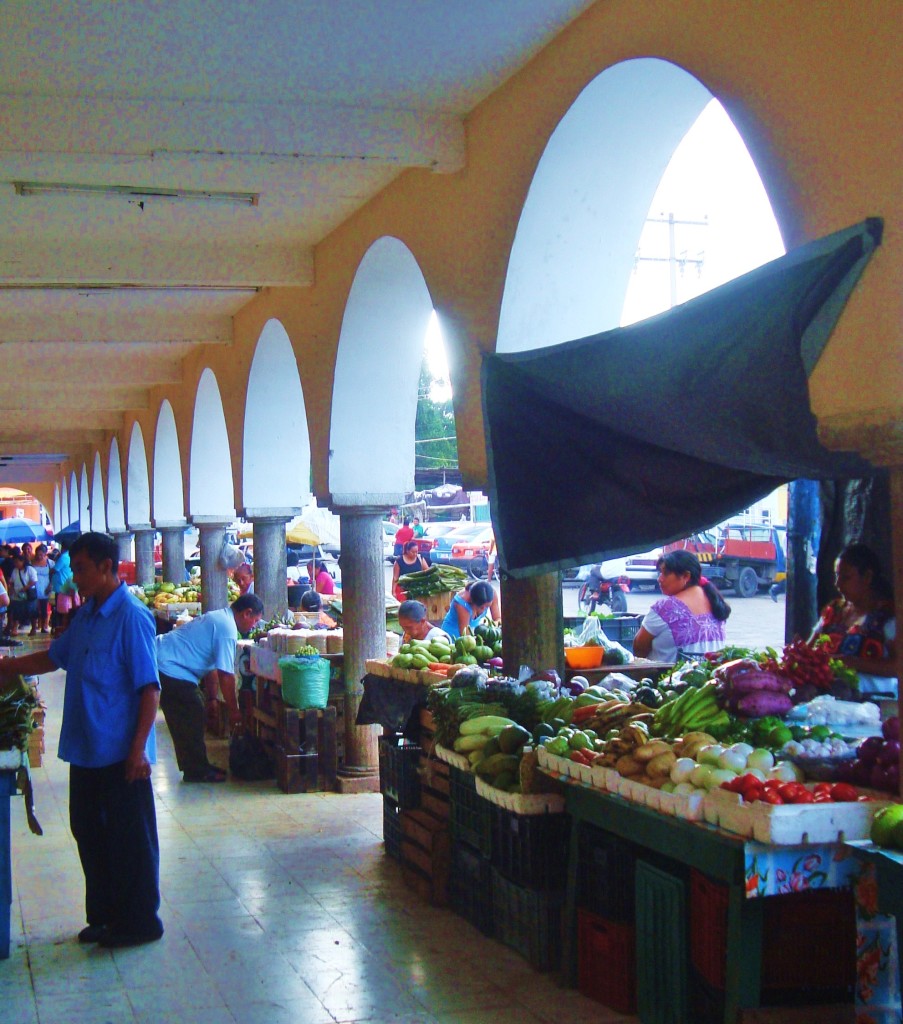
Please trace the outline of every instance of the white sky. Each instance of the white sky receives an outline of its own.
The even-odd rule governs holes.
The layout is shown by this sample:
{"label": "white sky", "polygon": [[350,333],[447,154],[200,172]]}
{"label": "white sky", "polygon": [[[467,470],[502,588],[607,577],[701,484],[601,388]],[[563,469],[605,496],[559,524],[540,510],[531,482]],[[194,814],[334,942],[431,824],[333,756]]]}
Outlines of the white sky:
{"label": "white sky", "polygon": [[[676,303],[686,301],[782,255],[785,251],[773,212],[755,166],[737,130],[718,101],[712,99],[677,148],[652,201],[648,216],[668,218],[672,213],[676,221],[705,221],[705,226],[675,225],[675,251],[692,259],[702,258],[701,272],[692,264],[678,270],[676,278]],[[621,319],[623,326],[667,310],[672,302],[669,263],[640,261],[630,278]],[[451,396],[446,355],[436,312],[430,318],[425,344],[432,372],[446,384],[433,387],[433,399],[440,402]],[[647,222],[637,245],[639,257],[669,257],[669,225]]]}

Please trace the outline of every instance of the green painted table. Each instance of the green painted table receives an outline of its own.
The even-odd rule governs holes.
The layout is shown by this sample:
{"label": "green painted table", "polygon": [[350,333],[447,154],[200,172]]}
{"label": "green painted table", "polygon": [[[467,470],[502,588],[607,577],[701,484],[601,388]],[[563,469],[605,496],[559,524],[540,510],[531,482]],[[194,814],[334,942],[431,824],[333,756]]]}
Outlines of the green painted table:
{"label": "green painted table", "polygon": [[763,920],[763,897],[788,893],[804,888],[837,888],[849,886],[856,861],[844,844],[789,847],[766,846],[700,822],[693,822],[673,817],[568,779],[565,783],[566,811],[572,815],[572,831],[569,855],[563,958],[566,983],[576,986],[576,899],[581,826],[591,825],[656,854],[697,870],[729,887],[724,1022],[736,1021],[741,1008],[756,1008],[760,1003]]}

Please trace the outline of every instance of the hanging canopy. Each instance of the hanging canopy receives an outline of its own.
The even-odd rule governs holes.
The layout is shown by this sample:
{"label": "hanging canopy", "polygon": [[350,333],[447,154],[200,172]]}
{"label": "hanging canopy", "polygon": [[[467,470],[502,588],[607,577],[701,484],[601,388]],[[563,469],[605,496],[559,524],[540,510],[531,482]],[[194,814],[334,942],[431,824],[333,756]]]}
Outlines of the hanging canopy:
{"label": "hanging canopy", "polygon": [[501,564],[510,575],[521,576],[593,562],[649,548],[722,521],[788,480],[868,476],[876,470],[856,454],[827,451],[818,441],[816,420],[809,407],[808,379],[852,289],[881,237],[882,221],[871,219],[809,244],[659,316],[628,327],[529,352],[487,356],[482,371],[483,412],[487,439],[490,499]]}

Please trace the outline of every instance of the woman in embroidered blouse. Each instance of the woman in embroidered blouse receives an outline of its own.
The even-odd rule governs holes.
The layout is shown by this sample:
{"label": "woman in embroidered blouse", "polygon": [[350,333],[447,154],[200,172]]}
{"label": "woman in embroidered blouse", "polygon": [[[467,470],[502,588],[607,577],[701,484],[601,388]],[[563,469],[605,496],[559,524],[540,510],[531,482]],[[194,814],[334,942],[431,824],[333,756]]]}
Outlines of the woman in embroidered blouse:
{"label": "woman in embroidered blouse", "polygon": [[868,546],[858,543],[847,546],[838,556],[835,566],[835,582],[841,596],[826,607],[810,639],[826,635],[831,649],[846,665],[859,673],[860,693],[897,693],[895,650],[895,617],[893,589],[883,573],[879,558]]}
{"label": "woman in embroidered blouse", "polygon": [[653,604],[634,639],[633,650],[638,657],[648,657],[660,662],[674,663],[680,655],[699,655],[720,650],[725,644],[725,622],[732,611],[715,586],[701,575],[701,567],[695,555],[682,549],[667,554],[658,560],[659,584],[664,597]]}

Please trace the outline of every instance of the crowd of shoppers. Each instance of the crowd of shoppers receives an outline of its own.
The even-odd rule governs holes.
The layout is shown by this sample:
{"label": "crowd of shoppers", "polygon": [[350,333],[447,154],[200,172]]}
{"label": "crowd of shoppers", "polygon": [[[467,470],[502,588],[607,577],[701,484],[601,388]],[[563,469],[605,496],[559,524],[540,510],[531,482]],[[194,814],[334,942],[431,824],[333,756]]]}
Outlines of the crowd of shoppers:
{"label": "crowd of shoppers", "polygon": [[68,568],[68,554],[58,547],[41,543],[26,543],[22,545],[0,544],[0,630],[6,645],[16,644],[16,635],[27,629],[30,636],[62,629],[71,608],[72,597],[71,572]]}

